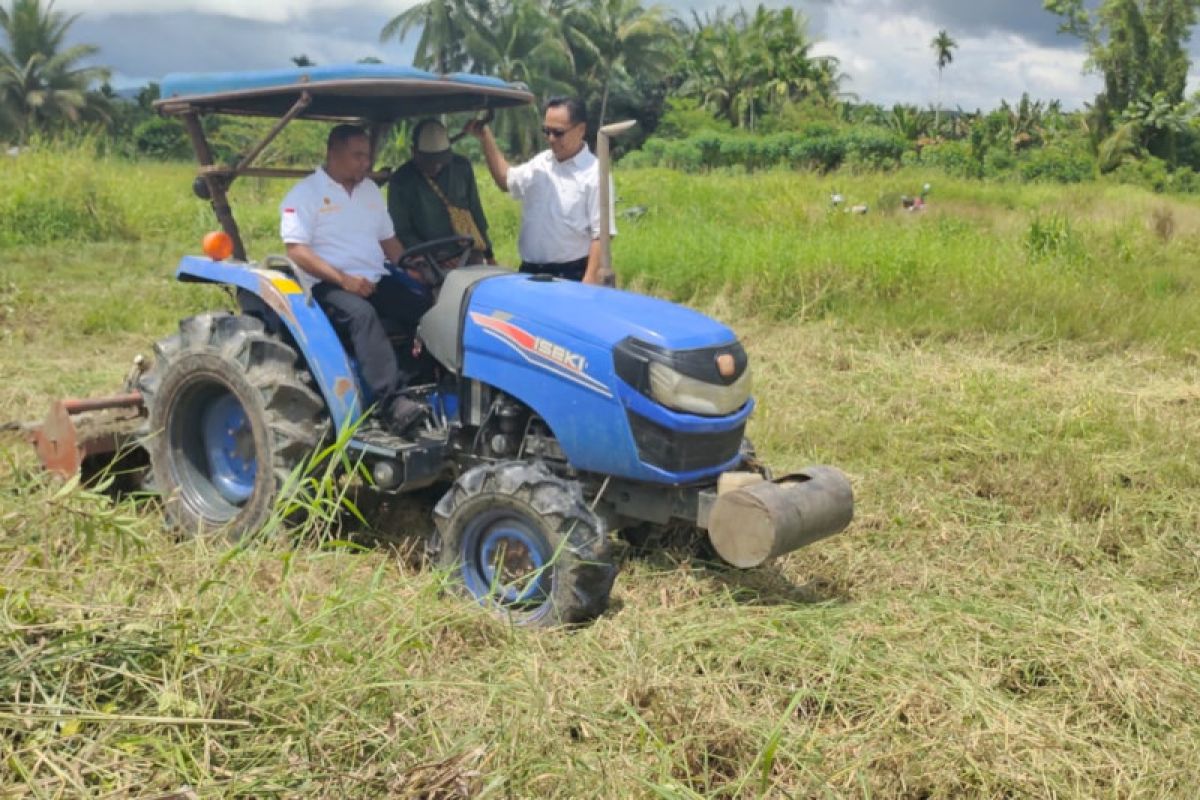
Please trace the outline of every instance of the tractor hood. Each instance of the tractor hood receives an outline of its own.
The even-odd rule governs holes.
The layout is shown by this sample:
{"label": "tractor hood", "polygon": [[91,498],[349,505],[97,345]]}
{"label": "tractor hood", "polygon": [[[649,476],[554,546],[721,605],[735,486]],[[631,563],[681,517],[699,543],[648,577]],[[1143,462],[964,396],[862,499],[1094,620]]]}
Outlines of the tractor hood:
{"label": "tractor hood", "polygon": [[473,312],[507,317],[534,325],[548,333],[558,333],[608,350],[629,337],[669,350],[687,350],[736,342],[736,335],[726,326],[698,312],[660,299],[609,288],[592,286],[564,280],[547,280],[524,275],[498,277],[481,282],[471,295],[470,308]]}

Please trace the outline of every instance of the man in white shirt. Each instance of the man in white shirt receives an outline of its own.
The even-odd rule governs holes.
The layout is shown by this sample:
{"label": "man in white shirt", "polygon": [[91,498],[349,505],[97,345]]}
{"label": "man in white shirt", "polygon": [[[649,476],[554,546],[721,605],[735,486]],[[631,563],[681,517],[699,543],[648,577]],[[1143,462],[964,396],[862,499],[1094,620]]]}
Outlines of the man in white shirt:
{"label": "man in white shirt", "polygon": [[598,162],[586,145],[586,109],[579,98],[553,98],[546,103],[542,132],[548,138],[550,147],[524,164],[511,166],[500,152],[491,130],[483,122],[473,121],[463,129],[480,140],[490,172],[497,186],[522,203],[522,220],[518,245],[522,272],[551,275],[592,284],[600,284],[600,219]]}
{"label": "man in white shirt", "polygon": [[281,203],[281,234],[289,257],[302,269],[297,278],[312,294],[339,333],[349,341],[363,377],[384,420],[400,434],[424,417],[424,408],[419,403],[399,395],[409,377],[403,373],[387,333],[412,330],[430,304],[428,293],[419,292],[386,270],[385,259],[395,263],[405,251],[395,234],[383,195],[368,175],[372,160],[368,136],[362,128],[352,125],[337,125],[329,133],[325,165],[295,185]]}

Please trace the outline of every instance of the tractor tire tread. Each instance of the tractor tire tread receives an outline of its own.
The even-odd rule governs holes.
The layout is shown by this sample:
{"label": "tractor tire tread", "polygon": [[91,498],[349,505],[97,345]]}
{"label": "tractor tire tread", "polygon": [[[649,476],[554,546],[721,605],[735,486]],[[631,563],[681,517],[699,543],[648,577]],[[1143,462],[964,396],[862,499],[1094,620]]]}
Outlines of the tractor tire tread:
{"label": "tractor tire tread", "polygon": [[457,537],[462,527],[456,519],[463,509],[489,498],[506,498],[537,513],[547,530],[560,540],[562,549],[554,570],[550,612],[532,624],[552,626],[585,623],[597,617],[606,610],[617,570],[613,547],[600,520],[587,506],[578,483],[559,478],[542,462],[504,462],[480,466],[465,472],[436,505],[433,513],[437,532],[430,541],[429,556],[438,566],[454,568],[458,557]]}
{"label": "tractor tire tread", "polygon": [[296,467],[317,448],[330,428],[323,400],[305,383],[297,354],[285,343],[266,332],[263,323],[258,318],[215,311],[181,320],[178,333],[167,337],[155,344],[155,362],[137,381],[150,413],[145,445],[152,458],[151,480],[160,492],[172,492],[165,464],[155,464],[167,458],[163,420],[158,419],[160,396],[164,379],[182,366],[190,357],[201,356],[218,358],[222,370],[240,374],[257,396],[257,409],[247,408],[247,413],[260,413],[270,441],[270,487],[260,495],[258,490],[231,522],[221,526],[211,526],[169,495],[163,498],[168,521],[179,530],[209,532],[221,527],[236,539],[258,529],[271,515],[279,491]]}

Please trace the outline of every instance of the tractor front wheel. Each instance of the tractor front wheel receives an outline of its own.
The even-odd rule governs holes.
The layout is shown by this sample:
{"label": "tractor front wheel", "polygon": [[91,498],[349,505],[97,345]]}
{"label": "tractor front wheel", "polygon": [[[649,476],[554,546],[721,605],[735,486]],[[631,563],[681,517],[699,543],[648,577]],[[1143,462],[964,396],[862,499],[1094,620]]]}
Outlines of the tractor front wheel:
{"label": "tractor front wheel", "polygon": [[430,544],[430,556],[438,566],[452,570],[463,592],[521,625],[544,627],[587,622],[605,611],[617,570],[612,547],[600,521],[584,502],[579,484],[559,478],[541,463],[505,462],[480,466],[463,473],[434,509],[437,531]]}
{"label": "tractor front wheel", "polygon": [[207,534],[221,529],[235,539],[258,529],[270,518],[278,491],[292,470],[318,445],[327,425],[323,401],[303,382],[293,348],[268,333],[256,317],[222,314],[202,314],[180,322],[179,333],[155,345],[156,361],[139,383],[149,412],[151,437],[148,447],[154,484],[162,496],[169,523],[186,534]]}

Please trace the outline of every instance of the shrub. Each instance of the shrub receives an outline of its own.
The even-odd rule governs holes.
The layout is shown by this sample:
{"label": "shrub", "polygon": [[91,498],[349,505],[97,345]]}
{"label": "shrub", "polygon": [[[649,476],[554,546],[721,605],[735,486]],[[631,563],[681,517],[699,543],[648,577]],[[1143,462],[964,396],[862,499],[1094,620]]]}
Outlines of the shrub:
{"label": "shrub", "polygon": [[786,160],[794,167],[828,172],[840,166],[846,155],[846,145],[844,140],[836,134],[822,134],[808,138],[800,138],[789,146]]}
{"label": "shrub", "polygon": [[1083,149],[1060,146],[1052,146],[1031,151],[1022,161],[1019,166],[1019,173],[1024,180],[1033,181],[1043,180],[1066,184],[1079,183],[1092,179],[1096,173],[1095,159]]}
{"label": "shrub", "polygon": [[846,152],[846,161],[870,169],[894,169],[900,165],[903,154],[908,148],[907,141],[895,134],[882,128],[861,127],[850,130],[844,137]]}
{"label": "shrub", "polygon": [[1015,155],[1004,147],[992,147],[987,150],[983,158],[982,177],[993,178],[1001,178],[1011,176],[1017,165],[1017,159]]}
{"label": "shrub", "polygon": [[704,148],[693,139],[679,140],[665,142],[661,165],[687,172],[696,172],[707,165],[704,156]]}
{"label": "shrub", "polygon": [[899,166],[907,146],[903,140],[881,128],[862,128],[841,132],[831,123],[817,122],[805,126],[801,130],[764,136],[706,131],[685,139],[675,140],[650,139],[644,146],[645,154],[628,163],[642,165],[661,165],[688,171],[719,168],[752,171],[784,166],[828,172],[847,162],[867,170],[892,169]]}
{"label": "shrub", "polygon": [[974,178],[981,177],[982,171],[981,166],[975,157],[970,143],[965,141],[948,141],[925,147],[921,150],[918,163],[940,169],[951,176]]}
{"label": "shrub", "polygon": [[655,131],[656,135],[666,139],[683,139],[705,131],[724,133],[733,131],[731,125],[726,121],[715,117],[695,99],[671,97],[666,100],[666,108]]}
{"label": "shrub", "polygon": [[138,155],[161,160],[176,160],[188,158],[192,153],[187,135],[181,123],[177,120],[158,117],[151,117],[138,124],[133,133],[134,145]]}
{"label": "shrub", "polygon": [[1168,190],[1171,184],[1171,174],[1165,162],[1160,159],[1152,157],[1148,157],[1144,159],[1127,159],[1107,176],[1114,182],[1141,186],[1160,193]]}

